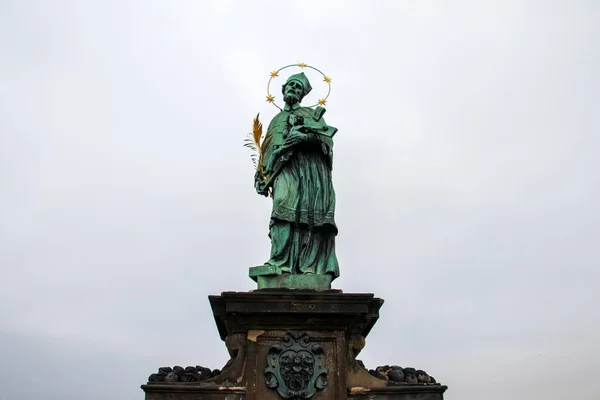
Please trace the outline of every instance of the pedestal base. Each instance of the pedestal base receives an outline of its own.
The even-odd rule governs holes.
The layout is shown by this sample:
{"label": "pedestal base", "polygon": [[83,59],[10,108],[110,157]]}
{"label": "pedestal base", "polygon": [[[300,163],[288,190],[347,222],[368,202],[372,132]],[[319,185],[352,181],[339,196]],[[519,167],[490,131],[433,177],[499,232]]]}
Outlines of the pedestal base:
{"label": "pedestal base", "polygon": [[314,399],[329,400],[351,399],[388,400],[442,400],[446,386],[439,385],[423,371],[413,369],[387,366],[368,371],[356,357],[365,345],[365,339],[379,317],[379,310],[384,301],[369,294],[344,294],[339,291],[324,291],[261,290],[248,293],[226,292],[219,296],[209,296],[219,334],[225,342],[232,358],[221,371],[211,371],[202,367],[174,368],[162,368],[150,377],[150,382],[142,387],[148,400],[274,400],[279,399],[304,400]]}
{"label": "pedestal base", "polygon": [[314,275],[316,274],[293,274],[285,273],[279,268],[275,266],[264,265],[250,268],[249,273],[250,278],[256,281],[258,289],[279,289],[304,290],[323,291],[331,289],[332,276],[328,274]]}

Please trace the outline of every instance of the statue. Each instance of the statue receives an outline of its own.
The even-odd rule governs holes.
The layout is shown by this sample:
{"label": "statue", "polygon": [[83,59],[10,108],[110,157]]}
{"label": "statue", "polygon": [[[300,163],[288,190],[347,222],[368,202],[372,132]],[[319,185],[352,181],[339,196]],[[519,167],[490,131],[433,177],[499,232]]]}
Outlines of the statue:
{"label": "statue", "polygon": [[[337,129],[326,124],[323,118],[324,107],[303,107],[299,104],[311,90],[311,85],[305,74],[302,72],[289,77],[282,87],[282,92],[285,106],[271,121],[262,143],[255,176],[255,188],[258,194],[272,197],[273,205],[269,227],[271,246],[270,258],[263,266],[251,268],[250,277],[302,275],[306,278],[295,279],[302,284],[294,288],[329,289],[331,281],[339,276],[339,268],[335,250],[335,238],[338,232],[334,218],[336,197],[332,182],[333,136]],[[279,282],[270,287],[290,287],[285,283]],[[258,280],[260,289],[262,280]]]}

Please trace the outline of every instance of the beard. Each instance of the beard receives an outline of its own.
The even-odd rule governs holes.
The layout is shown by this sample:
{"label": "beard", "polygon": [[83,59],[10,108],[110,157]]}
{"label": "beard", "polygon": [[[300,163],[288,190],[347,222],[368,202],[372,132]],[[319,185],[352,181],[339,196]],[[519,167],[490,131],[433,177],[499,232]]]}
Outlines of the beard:
{"label": "beard", "polygon": [[301,98],[301,97],[293,93],[286,93],[283,98],[284,102],[290,105],[292,105],[300,102]]}

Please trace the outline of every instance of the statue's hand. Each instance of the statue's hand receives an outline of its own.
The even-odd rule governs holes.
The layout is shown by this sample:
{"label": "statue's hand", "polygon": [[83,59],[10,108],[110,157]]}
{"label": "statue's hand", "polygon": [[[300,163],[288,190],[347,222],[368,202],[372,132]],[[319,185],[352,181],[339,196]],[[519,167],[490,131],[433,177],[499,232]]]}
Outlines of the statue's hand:
{"label": "statue's hand", "polygon": [[300,131],[295,127],[290,130],[290,131],[287,137],[284,142],[284,147],[289,147],[297,145],[308,140],[308,136],[307,134]]}
{"label": "statue's hand", "polygon": [[264,195],[262,196],[268,197],[269,195],[268,187],[264,189],[259,186],[261,185],[257,185],[256,188],[256,192],[260,195]]}
{"label": "statue's hand", "polygon": [[265,182],[265,181],[262,175],[261,175],[258,170],[255,176],[255,184],[254,184],[256,192],[261,195],[266,196],[264,197],[268,196],[268,187],[266,187]]}

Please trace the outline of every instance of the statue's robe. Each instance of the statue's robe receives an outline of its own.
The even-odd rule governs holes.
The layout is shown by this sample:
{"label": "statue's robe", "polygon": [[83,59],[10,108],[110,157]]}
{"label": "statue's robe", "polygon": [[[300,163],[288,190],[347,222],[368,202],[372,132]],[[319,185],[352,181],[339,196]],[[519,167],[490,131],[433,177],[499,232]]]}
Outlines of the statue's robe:
{"label": "statue's robe", "polygon": [[[286,104],[285,108],[273,118],[268,128],[265,140],[268,145],[264,150],[263,167],[267,174],[273,170],[275,164],[280,163],[280,167],[272,182],[273,207],[270,224],[271,252],[270,259],[265,264],[279,267],[284,272],[296,274],[331,274],[333,279],[339,276],[339,268],[335,250],[335,238],[337,231],[334,216],[336,198],[332,182],[333,139],[310,130],[307,141],[280,151],[290,130],[290,115],[302,116],[305,120],[312,119],[316,110],[296,104],[292,107]],[[321,117],[318,121],[312,120],[311,125],[327,126]]]}

